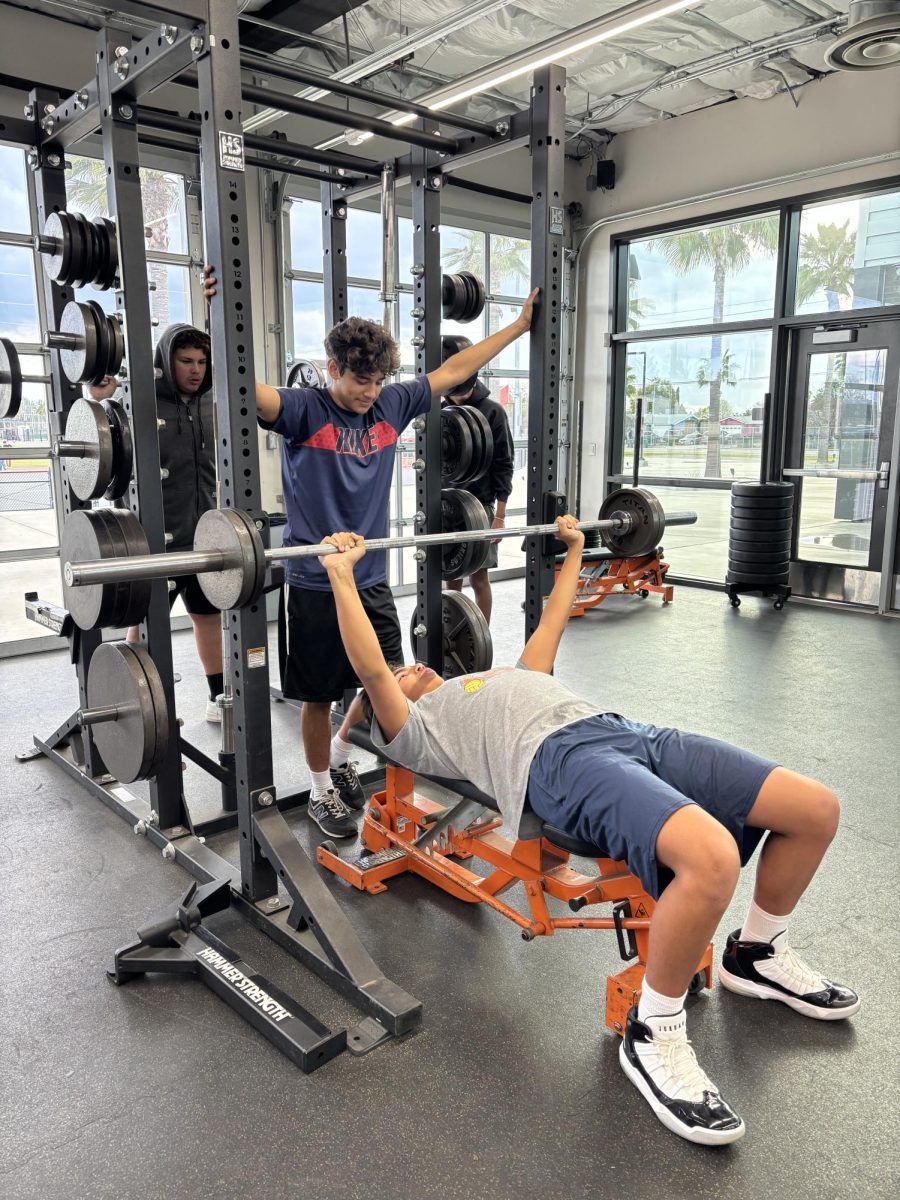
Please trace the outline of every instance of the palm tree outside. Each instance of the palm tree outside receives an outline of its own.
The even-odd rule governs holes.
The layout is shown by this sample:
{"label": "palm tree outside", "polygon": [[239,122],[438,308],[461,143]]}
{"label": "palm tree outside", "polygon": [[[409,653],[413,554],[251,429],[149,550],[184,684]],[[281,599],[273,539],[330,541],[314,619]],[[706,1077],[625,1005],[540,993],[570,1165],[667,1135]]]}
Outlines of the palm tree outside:
{"label": "palm tree outside", "polygon": [[[712,323],[719,324],[724,320],[726,287],[729,278],[747,268],[756,254],[773,256],[777,250],[778,216],[773,214],[739,222],[698,229],[654,239],[649,245],[661,252],[665,260],[677,274],[688,275],[698,267],[707,266],[712,267],[714,288]],[[726,381],[723,370],[723,339],[721,334],[712,334],[708,367],[704,372],[704,382],[709,388],[708,433],[704,474],[706,478],[719,478],[721,474],[720,420],[722,391]]]}

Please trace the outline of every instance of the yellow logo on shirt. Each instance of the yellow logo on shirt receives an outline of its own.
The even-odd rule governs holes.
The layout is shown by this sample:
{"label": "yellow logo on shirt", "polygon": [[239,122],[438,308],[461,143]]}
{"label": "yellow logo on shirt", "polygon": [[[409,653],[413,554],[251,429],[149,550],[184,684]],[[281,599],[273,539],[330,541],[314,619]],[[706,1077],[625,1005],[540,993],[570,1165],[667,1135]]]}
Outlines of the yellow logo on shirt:
{"label": "yellow logo on shirt", "polygon": [[463,689],[465,693],[474,693],[480,690],[484,685],[484,679],[476,678],[470,680],[464,684]]}

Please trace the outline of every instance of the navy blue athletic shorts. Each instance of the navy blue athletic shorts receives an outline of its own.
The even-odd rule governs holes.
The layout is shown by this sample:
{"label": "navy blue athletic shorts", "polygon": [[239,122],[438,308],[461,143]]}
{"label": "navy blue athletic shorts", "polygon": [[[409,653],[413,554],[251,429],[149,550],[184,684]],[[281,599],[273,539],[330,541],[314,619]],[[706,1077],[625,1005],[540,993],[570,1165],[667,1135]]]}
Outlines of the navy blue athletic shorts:
{"label": "navy blue athletic shorts", "polygon": [[742,866],[747,864],[765,831],[744,824],[766,777],[777,764],[715,739],[635,722],[611,712],[574,722],[544,739],[530,767],[527,802],[538,817],[575,837],[600,847],[605,857],[624,861],[655,900],[672,877],[670,870],[656,863],[656,840],[665,821],[680,808],[693,802],[721,823],[736,840]]}
{"label": "navy blue athletic shorts", "polygon": [[[287,593],[287,628],[286,661],[282,679],[282,691],[285,698],[313,703],[325,703],[341,700],[345,690],[358,687],[359,682],[347,657],[341,638],[333,593],[285,585]],[[388,665],[401,665],[404,659],[399,621],[390,586],[385,582],[360,590],[359,595],[362,605],[374,628]]]}

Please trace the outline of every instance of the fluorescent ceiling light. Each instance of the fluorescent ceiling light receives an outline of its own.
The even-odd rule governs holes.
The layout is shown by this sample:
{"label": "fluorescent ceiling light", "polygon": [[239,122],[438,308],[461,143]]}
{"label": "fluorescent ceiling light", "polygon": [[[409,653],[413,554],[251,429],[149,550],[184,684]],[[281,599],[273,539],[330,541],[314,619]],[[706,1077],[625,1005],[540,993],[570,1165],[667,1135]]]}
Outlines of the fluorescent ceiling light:
{"label": "fluorescent ceiling light", "polygon": [[[418,98],[417,102],[437,112],[544,66],[563,61],[567,57],[698,4],[698,0],[655,0],[651,3],[633,3],[604,18],[587,22],[567,34],[556,36],[432,93]],[[381,115],[396,126],[404,126],[417,119],[414,115],[387,112]],[[320,144],[319,149],[331,148],[349,139],[348,132]],[[354,145],[366,140],[374,135],[367,133],[353,136]]]}

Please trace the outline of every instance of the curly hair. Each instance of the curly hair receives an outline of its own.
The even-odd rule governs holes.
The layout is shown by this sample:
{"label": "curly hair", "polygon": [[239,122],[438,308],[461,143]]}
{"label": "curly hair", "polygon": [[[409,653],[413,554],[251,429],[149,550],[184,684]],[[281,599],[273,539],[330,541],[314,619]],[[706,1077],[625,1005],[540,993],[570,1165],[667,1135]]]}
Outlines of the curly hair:
{"label": "curly hair", "polygon": [[324,346],[328,358],[335,361],[342,376],[348,370],[353,374],[366,377],[395,374],[399,369],[401,361],[400,351],[394,339],[377,323],[357,317],[351,317],[332,328],[325,340]]}
{"label": "curly hair", "polygon": [[182,331],[175,336],[170,347],[170,354],[174,355],[177,351],[185,349],[198,349],[202,351],[209,357],[210,353],[210,338],[206,333],[198,329],[191,328]]}

